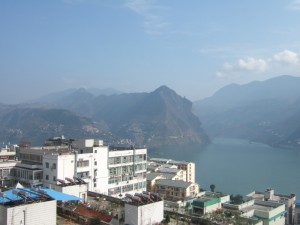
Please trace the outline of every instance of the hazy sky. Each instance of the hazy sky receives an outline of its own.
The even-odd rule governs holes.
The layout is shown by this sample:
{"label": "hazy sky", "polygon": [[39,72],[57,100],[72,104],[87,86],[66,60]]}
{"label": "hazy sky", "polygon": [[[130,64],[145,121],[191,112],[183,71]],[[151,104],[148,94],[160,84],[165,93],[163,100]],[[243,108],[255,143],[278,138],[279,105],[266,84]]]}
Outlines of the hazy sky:
{"label": "hazy sky", "polygon": [[263,80],[280,75],[286,74],[298,76],[300,71],[300,0],[232,0],[226,1],[212,0],[62,0],[1,0],[0,5],[0,76],[1,88],[0,103],[14,103],[41,96],[48,93],[74,88],[112,88],[126,92],[150,92],[162,85],[167,85],[181,95],[191,100],[196,100],[209,96],[222,86],[232,83],[245,83],[255,80]]}

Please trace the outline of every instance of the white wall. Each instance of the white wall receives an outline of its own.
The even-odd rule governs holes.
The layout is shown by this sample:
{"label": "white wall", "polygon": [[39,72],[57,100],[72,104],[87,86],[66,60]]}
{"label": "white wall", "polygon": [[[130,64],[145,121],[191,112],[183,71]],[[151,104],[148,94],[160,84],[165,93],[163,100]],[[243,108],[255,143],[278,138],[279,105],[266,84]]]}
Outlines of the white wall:
{"label": "white wall", "polygon": [[94,177],[96,180],[96,187],[93,187],[93,191],[105,194],[108,194],[108,176],[109,172],[108,167],[108,147],[104,146],[102,147],[94,147],[94,152],[97,150],[97,153],[93,153],[96,155],[94,155],[95,159],[94,161],[97,161],[96,174],[96,176]]}
{"label": "white wall", "polygon": [[[26,204],[8,208],[1,206],[0,207],[1,225],[21,225],[19,224],[28,225],[56,225],[56,202],[57,201],[53,200],[52,201],[42,202],[38,203]],[[7,214],[5,215],[7,216],[3,216],[3,213]],[[25,215],[24,213],[25,210]]]}
{"label": "white wall", "polygon": [[75,196],[84,199],[83,201],[86,202],[87,200],[87,184],[77,184],[79,185],[62,186],[52,186],[52,190],[53,189],[57,191],[61,191],[60,192]]}
{"label": "white wall", "polygon": [[163,201],[158,201],[160,202],[155,202],[150,204],[138,206],[127,204],[125,204],[125,224],[136,225],[151,225],[156,223],[160,223],[164,218],[164,210]]}
{"label": "white wall", "polygon": [[[74,174],[74,167],[76,164],[75,160],[75,156],[72,154],[70,155],[44,155],[43,160],[43,185],[47,187],[49,187],[52,185],[56,185],[58,181],[54,181],[53,178],[55,175],[56,179],[60,179],[65,180],[66,177],[73,178]],[[52,169],[53,162],[54,163],[56,163],[56,169]],[[49,165],[49,168],[45,168],[47,167],[45,166],[48,161]],[[46,180],[46,175],[49,175],[49,180]]]}

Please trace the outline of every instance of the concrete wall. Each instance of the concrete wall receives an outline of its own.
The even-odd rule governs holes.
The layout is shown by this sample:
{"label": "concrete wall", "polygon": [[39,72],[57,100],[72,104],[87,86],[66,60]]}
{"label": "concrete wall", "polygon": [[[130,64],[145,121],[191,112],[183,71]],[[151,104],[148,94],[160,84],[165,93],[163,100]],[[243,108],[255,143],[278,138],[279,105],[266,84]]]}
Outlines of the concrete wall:
{"label": "concrete wall", "polygon": [[[76,164],[75,160],[75,156],[72,154],[70,155],[45,155],[43,158],[43,185],[47,187],[50,187],[57,184],[57,181],[53,178],[64,180],[66,177],[73,178],[74,174],[74,167]],[[49,163],[49,168],[46,168],[46,163]],[[48,175],[50,179],[46,180],[46,179],[46,175]],[[56,168],[52,167],[54,163],[56,164]]]}
{"label": "concrete wall", "polygon": [[212,204],[214,205],[204,207],[204,214],[211,213],[217,210],[217,209],[221,209],[222,207],[221,208],[221,203],[215,203],[217,204]]}
{"label": "concrete wall", "polygon": [[87,200],[87,184],[77,184],[79,185],[62,186],[52,186],[52,190],[53,189],[57,191],[61,191],[60,192],[75,196],[84,199],[83,201],[86,202]]}
{"label": "concrete wall", "polygon": [[3,206],[0,206],[0,211],[1,225],[18,225],[22,224],[23,225],[56,225],[56,202],[57,201],[53,200],[51,201],[43,202],[27,204],[17,206],[13,207],[7,208]]}
{"label": "concrete wall", "polygon": [[96,170],[94,176],[96,186],[95,188],[93,184],[93,188],[91,188],[93,191],[105,194],[108,194],[108,177],[109,173],[108,168],[108,147],[95,147],[94,149],[94,153],[96,149],[97,150],[97,154],[96,152],[94,156],[95,157],[95,161],[97,161],[97,165]]}
{"label": "concrete wall", "polygon": [[163,201],[158,201],[160,202],[155,202],[150,204],[138,206],[127,204],[125,204],[125,224],[136,225],[150,225],[154,224],[159,223],[164,219],[164,210]]}

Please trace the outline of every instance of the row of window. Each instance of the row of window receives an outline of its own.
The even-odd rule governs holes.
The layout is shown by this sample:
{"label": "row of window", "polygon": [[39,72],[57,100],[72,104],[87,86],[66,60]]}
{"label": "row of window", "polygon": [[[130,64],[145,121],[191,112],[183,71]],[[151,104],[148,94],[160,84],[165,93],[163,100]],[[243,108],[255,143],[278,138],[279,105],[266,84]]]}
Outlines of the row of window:
{"label": "row of window", "polygon": [[108,192],[109,195],[118,194],[122,192],[127,192],[135,190],[141,189],[146,187],[146,182],[138,182],[140,183],[131,184],[120,187],[117,187],[109,189]]}
{"label": "row of window", "polygon": [[110,168],[109,171],[109,175],[112,176],[127,174],[133,174],[134,171],[146,170],[147,168],[147,164],[145,163],[141,164],[139,164],[126,166]]}
{"label": "row of window", "polygon": [[146,161],[146,154],[141,154],[137,155],[134,155],[136,156],[130,155],[131,156],[110,157],[108,162],[109,162],[110,165],[119,164],[127,163],[138,162]]}
{"label": "row of window", "polygon": [[20,159],[22,160],[29,161],[42,162],[42,155],[28,154],[20,153]]}
{"label": "row of window", "polygon": [[22,179],[31,180],[41,180],[43,172],[41,171],[34,171],[21,168],[20,168],[14,167],[16,168],[5,169],[1,169],[0,172],[0,176],[5,177],[11,176],[14,177]]}
{"label": "row of window", "polygon": [[[89,165],[89,160],[85,160],[83,161],[78,161],[77,163],[77,167],[88,167]],[[46,162],[45,165],[46,168],[50,168],[50,163],[48,162]],[[51,167],[51,169],[56,169],[56,163],[53,163]],[[95,167],[97,165],[97,161],[95,161],[94,163]]]}

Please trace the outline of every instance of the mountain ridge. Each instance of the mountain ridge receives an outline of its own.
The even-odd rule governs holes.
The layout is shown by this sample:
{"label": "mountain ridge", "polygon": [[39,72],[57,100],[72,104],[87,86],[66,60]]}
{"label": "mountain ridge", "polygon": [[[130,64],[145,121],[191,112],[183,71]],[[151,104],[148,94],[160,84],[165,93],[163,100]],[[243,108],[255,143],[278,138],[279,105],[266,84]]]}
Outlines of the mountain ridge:
{"label": "mountain ridge", "polygon": [[[203,100],[198,101],[194,103],[197,114],[202,122],[204,128],[210,136],[214,137],[221,136],[248,139],[255,141],[264,143],[275,146],[292,145],[296,145],[300,139],[300,134],[298,130],[300,126],[297,115],[300,115],[300,109],[299,105],[300,99],[300,78],[291,76],[285,75],[263,81],[252,82],[244,85],[228,85],[218,91],[212,96]],[[286,126],[289,122],[290,126]]]}
{"label": "mountain ridge", "polygon": [[[38,124],[38,122],[43,123],[49,122],[49,119],[40,120],[41,115],[37,117],[30,117],[26,110],[45,110],[40,112],[49,113],[53,110],[59,110],[55,117],[59,118],[63,114],[70,113],[69,115],[80,127],[89,126],[91,131],[96,130],[103,130],[103,139],[110,134],[109,144],[115,144],[116,140],[127,140],[126,143],[141,146],[155,146],[193,143],[204,144],[209,142],[209,138],[204,131],[198,117],[192,111],[192,102],[180,96],[174,91],[166,86],[162,86],[149,93],[128,93],[116,94],[108,96],[104,95],[95,96],[84,89],[79,89],[68,92],[64,92],[63,96],[53,94],[48,102],[37,101],[27,105],[23,105],[23,109],[24,113],[22,119],[29,120],[33,123]],[[56,136],[67,135],[68,129],[60,130],[53,125],[60,133],[53,135]],[[84,137],[89,134],[88,132],[80,131],[74,136],[78,137],[82,133]],[[17,128],[20,123],[16,123],[9,126]],[[99,133],[95,133],[93,137],[99,137]],[[8,120],[4,113],[3,119]],[[2,122],[8,129],[8,124]],[[69,129],[74,129],[70,125]],[[1,137],[6,136],[2,133]],[[32,131],[27,133],[33,134]],[[27,139],[29,136],[24,135]],[[11,114],[16,117],[16,114]],[[66,127],[68,125],[62,124]],[[49,132],[49,135],[53,133]]]}

